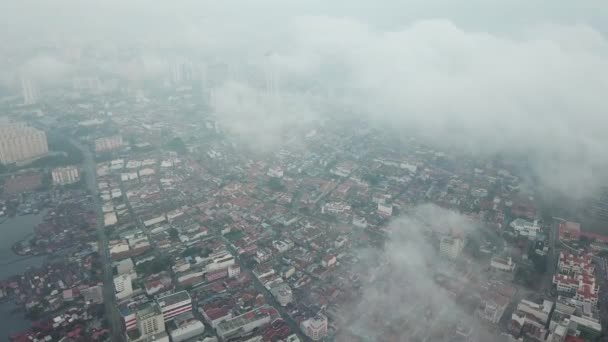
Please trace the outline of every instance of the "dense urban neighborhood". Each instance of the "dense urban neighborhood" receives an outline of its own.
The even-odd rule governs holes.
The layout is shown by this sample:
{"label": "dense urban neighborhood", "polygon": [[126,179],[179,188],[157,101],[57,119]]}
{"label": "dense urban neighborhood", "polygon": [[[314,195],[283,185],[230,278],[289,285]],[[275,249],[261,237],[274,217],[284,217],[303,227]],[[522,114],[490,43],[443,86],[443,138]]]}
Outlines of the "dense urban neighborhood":
{"label": "dense urban neighborhood", "polygon": [[[23,99],[4,99],[0,129],[1,191],[1,223],[25,215],[43,215],[31,234],[11,247],[22,258],[45,256],[44,264],[0,281],[0,297],[15,304],[15,314],[31,319],[31,328],[10,335],[10,341],[240,341],[244,342],[349,341],[603,341],[608,317],[606,294],[608,236],[591,232],[582,225],[547,209],[535,186],[519,176],[520,170],[506,158],[489,159],[435,148],[413,137],[396,137],[346,117],[306,123],[286,132],[280,144],[264,151],[244,143],[228,131],[207,106],[215,97],[203,88],[182,84],[191,65],[178,65],[168,87],[146,91],[94,78],[76,81],[71,91],[43,98],[24,80]],[[599,199],[592,204],[599,216],[608,204]]]}

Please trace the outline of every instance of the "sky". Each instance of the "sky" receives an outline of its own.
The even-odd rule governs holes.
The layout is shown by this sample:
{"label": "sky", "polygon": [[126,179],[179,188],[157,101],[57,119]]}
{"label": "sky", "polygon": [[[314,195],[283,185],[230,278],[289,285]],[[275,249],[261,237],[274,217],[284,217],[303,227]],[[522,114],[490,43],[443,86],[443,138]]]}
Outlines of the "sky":
{"label": "sky", "polygon": [[[127,1],[25,0],[0,3],[0,19],[9,29],[0,31],[1,50],[26,50],[22,56],[0,58],[4,66],[0,80],[13,83],[18,72],[51,82],[88,66],[120,71],[129,67],[121,60],[74,61],[53,50],[85,45],[111,50],[115,45],[137,48],[143,67],[132,77],[153,78],[163,74],[169,66],[158,51],[180,54],[196,52],[196,56],[230,64],[237,77],[214,88],[214,111],[228,132],[254,146],[266,149],[279,146],[286,132],[341,111],[409,135],[423,136],[437,146],[455,148],[483,155],[508,154],[529,158],[534,175],[548,188],[578,197],[587,195],[605,183],[608,165],[607,136],[604,132],[608,119],[604,95],[608,90],[608,5],[604,1],[490,0],[319,1],[237,0],[213,1]],[[248,68],[276,74],[279,102],[262,83],[238,76]],[[46,47],[30,54],[32,47]]]}

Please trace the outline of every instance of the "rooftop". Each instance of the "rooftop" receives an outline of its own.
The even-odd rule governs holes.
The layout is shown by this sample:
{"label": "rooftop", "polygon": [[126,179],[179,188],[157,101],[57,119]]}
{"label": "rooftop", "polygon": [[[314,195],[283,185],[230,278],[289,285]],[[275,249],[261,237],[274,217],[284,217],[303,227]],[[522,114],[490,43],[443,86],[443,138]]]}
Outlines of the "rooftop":
{"label": "rooftop", "polygon": [[181,291],[172,294],[156,298],[158,303],[161,308],[173,305],[174,304],[184,301],[191,300],[191,298],[188,292],[186,291]]}
{"label": "rooftop", "polygon": [[271,311],[269,307],[262,307],[248,312],[244,314],[222,322],[218,326],[217,330],[227,331],[231,331],[238,328],[255,321],[271,316]]}
{"label": "rooftop", "polygon": [[151,302],[140,308],[137,312],[137,316],[139,320],[147,319],[148,318],[158,315],[162,314],[160,307],[155,303]]}

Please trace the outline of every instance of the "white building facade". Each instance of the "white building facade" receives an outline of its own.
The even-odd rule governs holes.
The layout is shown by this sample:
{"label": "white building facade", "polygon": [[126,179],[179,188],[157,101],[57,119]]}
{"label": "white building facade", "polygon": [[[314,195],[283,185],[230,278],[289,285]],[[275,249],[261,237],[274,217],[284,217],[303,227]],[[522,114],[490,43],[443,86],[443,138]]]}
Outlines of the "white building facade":
{"label": "white building facade", "polygon": [[56,168],[52,170],[52,179],[54,185],[66,185],[75,183],[79,181],[80,177],[78,168],[74,166],[69,166],[67,167]]}
{"label": "white building facade", "polygon": [[301,322],[301,328],[305,335],[314,341],[318,341],[322,339],[327,335],[328,325],[328,320],[326,316],[320,313],[317,314],[317,315]]}
{"label": "white building facade", "polygon": [[0,122],[0,163],[5,164],[23,162],[35,159],[43,156],[48,153],[48,149],[47,138],[45,132],[36,129],[25,125],[24,123],[4,123]]}

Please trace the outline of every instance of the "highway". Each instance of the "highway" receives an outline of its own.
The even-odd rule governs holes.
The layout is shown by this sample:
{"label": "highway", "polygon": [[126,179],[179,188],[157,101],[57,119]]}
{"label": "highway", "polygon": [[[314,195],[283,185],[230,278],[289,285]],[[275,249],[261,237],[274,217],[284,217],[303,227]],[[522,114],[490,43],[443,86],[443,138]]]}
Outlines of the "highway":
{"label": "highway", "polygon": [[73,139],[68,140],[84,154],[83,166],[85,173],[85,180],[93,201],[93,205],[97,215],[97,229],[99,252],[103,266],[103,295],[106,312],[106,316],[111,333],[111,341],[116,342],[124,342],[124,336],[122,330],[122,318],[118,310],[114,290],[112,262],[108,248],[108,240],[104,230],[104,225],[102,207],[98,192],[96,173],[96,164],[90,149]]}

